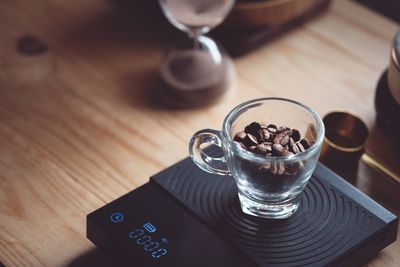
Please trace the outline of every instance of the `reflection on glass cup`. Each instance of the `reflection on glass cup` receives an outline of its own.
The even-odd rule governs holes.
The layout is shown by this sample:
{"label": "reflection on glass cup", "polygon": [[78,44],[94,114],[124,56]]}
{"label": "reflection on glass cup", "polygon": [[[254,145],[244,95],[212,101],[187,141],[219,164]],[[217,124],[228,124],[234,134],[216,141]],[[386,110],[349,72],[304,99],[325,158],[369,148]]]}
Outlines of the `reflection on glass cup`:
{"label": "reflection on glass cup", "polygon": [[[233,109],[226,117],[223,123],[222,131],[207,129],[199,131],[193,135],[189,145],[190,155],[196,165],[205,171],[216,174],[225,175],[232,175],[237,184],[239,200],[244,213],[259,217],[274,219],[281,219],[290,217],[296,210],[298,206],[300,194],[304,189],[316,166],[324,137],[324,125],[319,116],[311,109],[303,104],[292,100],[281,98],[260,98],[243,103]],[[245,150],[238,142],[233,141],[234,135],[242,130],[251,122],[256,122],[286,126],[299,130],[302,136],[307,138],[311,145],[306,151],[286,156],[261,156]],[[208,154],[204,148],[211,144],[222,148],[223,154],[220,158]]]}

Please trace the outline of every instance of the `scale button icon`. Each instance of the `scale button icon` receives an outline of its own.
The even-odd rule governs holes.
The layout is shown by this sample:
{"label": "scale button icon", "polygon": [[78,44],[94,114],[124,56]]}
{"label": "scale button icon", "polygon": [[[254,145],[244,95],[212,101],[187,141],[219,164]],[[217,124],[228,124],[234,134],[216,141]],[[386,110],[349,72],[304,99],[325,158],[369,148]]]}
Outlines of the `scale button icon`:
{"label": "scale button icon", "polygon": [[115,223],[119,223],[123,221],[124,220],[124,216],[123,213],[117,212],[113,213],[110,216],[110,220]]}
{"label": "scale button icon", "polygon": [[152,224],[150,223],[146,223],[142,226],[150,233],[152,233],[156,231],[156,227]]}

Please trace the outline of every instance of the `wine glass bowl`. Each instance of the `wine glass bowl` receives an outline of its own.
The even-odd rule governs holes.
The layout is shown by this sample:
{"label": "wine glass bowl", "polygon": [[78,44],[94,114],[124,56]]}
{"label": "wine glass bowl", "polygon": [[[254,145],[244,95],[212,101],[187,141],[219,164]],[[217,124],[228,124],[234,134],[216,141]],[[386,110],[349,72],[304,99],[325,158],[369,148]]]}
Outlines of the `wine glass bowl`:
{"label": "wine glass bowl", "polygon": [[226,17],[232,8],[235,0],[159,0],[160,5],[167,19],[177,28],[190,34],[194,31],[200,31],[202,35],[206,33],[211,29],[220,24]]}

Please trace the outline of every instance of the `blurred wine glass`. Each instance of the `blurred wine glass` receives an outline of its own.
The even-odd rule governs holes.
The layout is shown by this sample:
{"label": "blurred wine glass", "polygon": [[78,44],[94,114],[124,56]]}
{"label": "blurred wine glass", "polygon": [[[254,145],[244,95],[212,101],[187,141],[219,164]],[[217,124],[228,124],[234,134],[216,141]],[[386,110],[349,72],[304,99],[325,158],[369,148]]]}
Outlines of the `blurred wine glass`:
{"label": "blurred wine glass", "polygon": [[234,68],[231,59],[219,45],[212,39],[203,35],[223,21],[229,13],[234,4],[234,0],[159,0],[160,5],[166,17],[172,25],[188,34],[190,41],[183,43],[176,47],[167,54],[161,66],[161,75],[166,84],[168,85],[169,91],[176,100],[180,100],[191,103],[201,103],[216,99],[224,93],[229,87],[234,76]]}

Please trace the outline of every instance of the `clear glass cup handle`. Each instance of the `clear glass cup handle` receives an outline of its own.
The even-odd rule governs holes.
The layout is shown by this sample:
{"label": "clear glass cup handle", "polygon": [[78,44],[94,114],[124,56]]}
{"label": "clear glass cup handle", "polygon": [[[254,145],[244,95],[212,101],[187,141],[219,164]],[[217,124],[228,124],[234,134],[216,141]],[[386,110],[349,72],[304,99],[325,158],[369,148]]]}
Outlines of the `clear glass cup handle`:
{"label": "clear glass cup handle", "polygon": [[194,134],[190,141],[189,146],[189,150],[190,156],[196,165],[206,172],[222,175],[229,175],[231,174],[229,170],[225,156],[219,157],[214,157],[209,155],[203,150],[202,145],[206,143],[216,145],[222,149],[222,132],[210,129],[205,129],[199,131]]}

